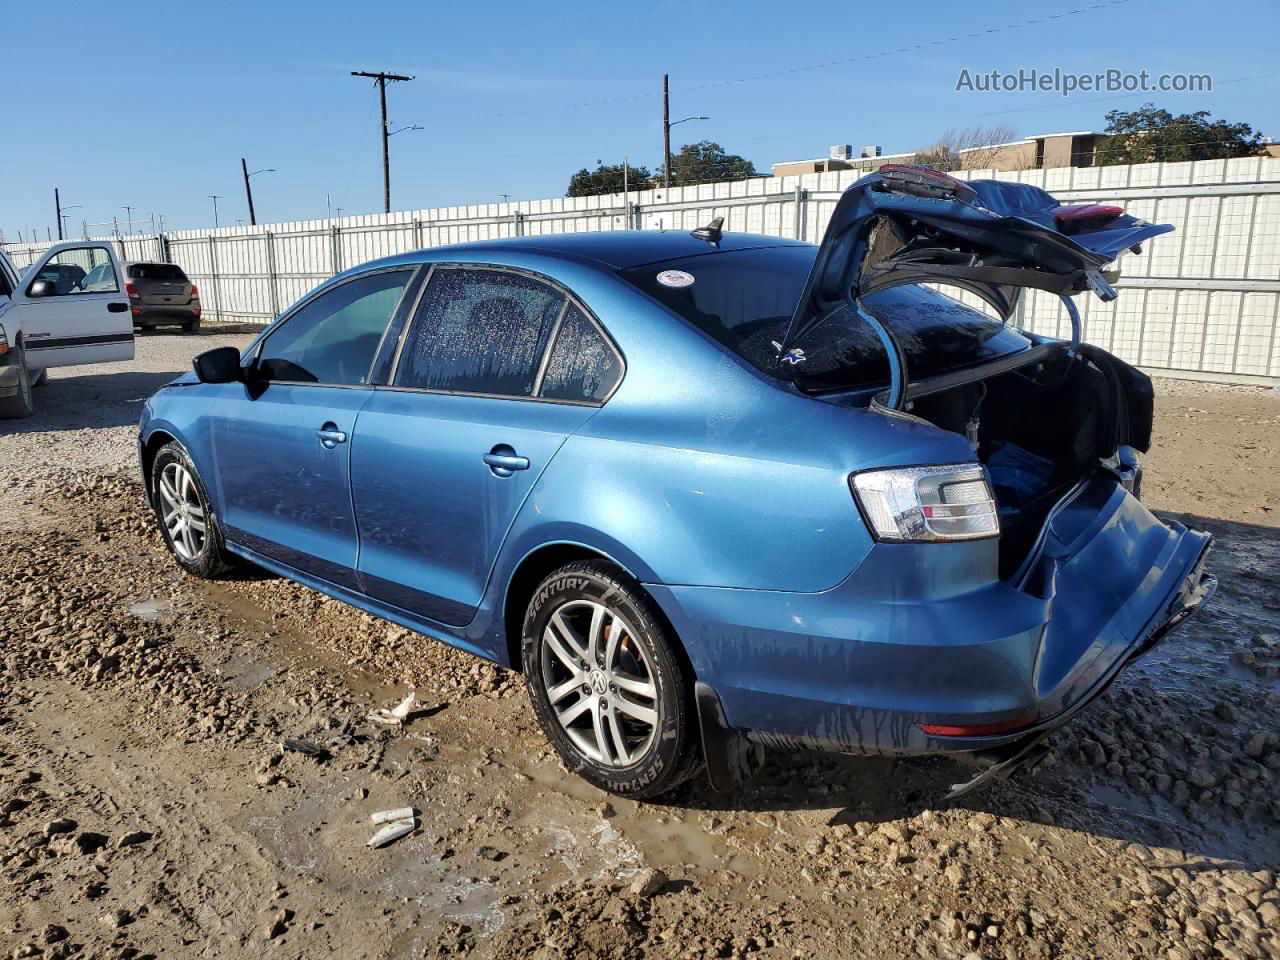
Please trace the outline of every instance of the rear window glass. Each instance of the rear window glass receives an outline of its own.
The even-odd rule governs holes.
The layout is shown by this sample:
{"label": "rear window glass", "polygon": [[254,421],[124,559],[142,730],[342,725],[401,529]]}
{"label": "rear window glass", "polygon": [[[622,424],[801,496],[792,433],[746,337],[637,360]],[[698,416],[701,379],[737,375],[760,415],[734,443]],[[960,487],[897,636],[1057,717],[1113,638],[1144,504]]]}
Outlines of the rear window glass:
{"label": "rear window glass", "polygon": [[533,278],[503,270],[438,267],[431,277],[402,356],[396,378],[396,386],[426,389],[523,397],[531,396],[539,365],[549,335],[565,301],[563,293]]}
{"label": "rear window glass", "polygon": [[[764,372],[777,376],[777,353],[816,256],[817,246],[789,246],[712,253],[651,264],[621,271],[624,278]],[[891,326],[906,356],[911,377],[935,373],[1027,348],[1029,342],[1012,328],[931,289],[910,285],[872,294],[864,299],[866,307]],[[803,360],[785,372],[803,388],[815,391],[879,385],[888,380],[888,363],[878,339],[871,328],[845,307],[835,311],[791,346],[803,351]]]}
{"label": "rear window glass", "polygon": [[585,314],[575,305],[570,305],[565,313],[547,363],[540,395],[545,398],[581,402],[603,402],[622,376],[622,363],[616,352]]}
{"label": "rear window glass", "polygon": [[187,282],[187,278],[183,271],[177,266],[172,264],[133,264],[128,267],[128,276],[133,279]]}

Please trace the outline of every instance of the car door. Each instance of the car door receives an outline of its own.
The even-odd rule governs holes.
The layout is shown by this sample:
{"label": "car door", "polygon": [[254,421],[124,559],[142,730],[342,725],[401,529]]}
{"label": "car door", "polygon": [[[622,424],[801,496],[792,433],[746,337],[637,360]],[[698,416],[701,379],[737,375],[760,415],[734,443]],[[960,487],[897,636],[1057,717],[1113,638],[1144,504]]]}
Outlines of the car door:
{"label": "car door", "polygon": [[[129,360],[134,357],[134,334],[128,301],[122,292],[122,281],[117,257],[109,245],[89,242],[54,245],[23,277],[14,296],[14,309],[19,312],[29,366],[33,369],[80,364]],[[37,281],[44,280],[44,296],[32,296],[33,288]]]}
{"label": "car door", "polygon": [[461,626],[473,619],[501,544],[524,500],[564,440],[590,418],[620,380],[623,360],[581,304],[546,279],[515,271],[490,267],[436,265],[402,344],[388,387],[379,387],[362,411],[352,447],[352,490],[361,541],[359,572],[366,592],[379,600],[440,623]]}
{"label": "car door", "polygon": [[222,518],[229,542],[311,576],[355,590],[357,542],[349,482],[349,451],[358,413],[370,397],[369,375],[378,346],[415,270],[401,267],[360,274],[322,289],[272,328],[245,358],[245,381],[225,385],[226,395],[218,399],[210,436]]}

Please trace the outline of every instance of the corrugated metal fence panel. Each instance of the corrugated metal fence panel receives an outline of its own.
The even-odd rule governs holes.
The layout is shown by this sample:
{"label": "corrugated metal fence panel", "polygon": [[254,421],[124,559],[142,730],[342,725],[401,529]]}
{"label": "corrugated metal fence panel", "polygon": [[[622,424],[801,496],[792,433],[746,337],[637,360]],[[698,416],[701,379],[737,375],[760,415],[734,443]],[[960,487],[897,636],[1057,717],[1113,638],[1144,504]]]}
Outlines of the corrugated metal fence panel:
{"label": "corrugated metal fence panel", "polygon": [[[1006,172],[968,171],[964,178],[994,177],[1042,186],[1068,202],[1120,202],[1131,214],[1175,225],[1176,233],[1153,241],[1142,255],[1122,258],[1121,298],[1113,304],[1080,297],[1085,338],[1143,366],[1229,375],[1280,376],[1280,158],[1242,158],[1229,160]],[[852,170],[781,178],[765,178],[583,198],[550,198],[506,204],[486,204],[312,221],[170,233],[165,237],[97,238],[114,244],[126,259],[162,259],[165,250],[200,285],[207,318],[269,320],[328,277],[363,262],[425,247],[514,236],[631,229],[692,229],[722,215],[728,230],[820,241],[841,192],[858,177]],[[1019,321],[1032,332],[1061,336],[1070,333],[1065,311],[1055,297],[1035,291],[1027,296]],[[20,270],[37,260],[47,244],[7,245],[6,250]]]}

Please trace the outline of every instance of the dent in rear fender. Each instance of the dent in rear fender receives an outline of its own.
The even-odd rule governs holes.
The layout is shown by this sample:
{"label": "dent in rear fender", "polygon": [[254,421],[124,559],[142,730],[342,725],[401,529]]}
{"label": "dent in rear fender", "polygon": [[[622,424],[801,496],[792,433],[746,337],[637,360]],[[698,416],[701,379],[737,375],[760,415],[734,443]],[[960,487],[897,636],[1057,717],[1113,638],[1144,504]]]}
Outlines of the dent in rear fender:
{"label": "dent in rear fender", "polygon": [[536,526],[542,530],[531,539],[580,541],[614,555],[642,580],[758,589],[823,590],[839,582],[858,564],[872,543],[852,499],[845,475],[837,470],[762,461],[716,453],[578,436],[567,440],[533,491],[512,534],[514,543],[528,544],[525,537]]}

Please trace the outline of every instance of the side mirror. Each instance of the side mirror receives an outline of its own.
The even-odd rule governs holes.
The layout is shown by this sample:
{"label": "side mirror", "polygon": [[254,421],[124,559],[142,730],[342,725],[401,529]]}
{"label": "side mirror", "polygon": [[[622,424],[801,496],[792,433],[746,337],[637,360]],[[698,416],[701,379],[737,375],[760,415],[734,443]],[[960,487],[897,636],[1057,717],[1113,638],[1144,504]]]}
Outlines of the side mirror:
{"label": "side mirror", "polygon": [[230,383],[242,380],[240,352],[235,348],[227,346],[214,349],[197,355],[193,360],[193,368],[199,380],[204,383]]}
{"label": "side mirror", "polygon": [[30,285],[27,296],[31,298],[40,298],[57,295],[56,285],[52,281],[44,279],[37,279]]}

